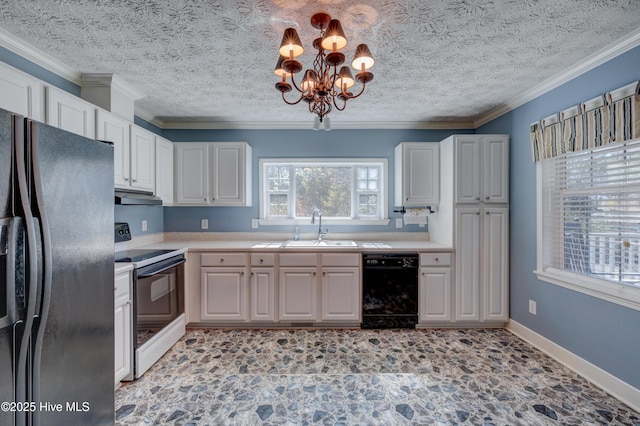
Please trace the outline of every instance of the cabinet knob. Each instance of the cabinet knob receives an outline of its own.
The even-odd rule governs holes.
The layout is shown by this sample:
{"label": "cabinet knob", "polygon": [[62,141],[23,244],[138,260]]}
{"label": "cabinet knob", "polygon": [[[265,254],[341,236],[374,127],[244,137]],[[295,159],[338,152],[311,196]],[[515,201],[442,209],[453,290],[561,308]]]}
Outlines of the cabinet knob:
{"label": "cabinet knob", "polygon": [[312,272],[314,273],[311,275],[316,276],[316,272]]}
{"label": "cabinet knob", "polygon": [[132,179],[132,182],[137,182],[137,179]]}
{"label": "cabinet knob", "polygon": [[264,259],[260,259],[259,262],[261,265],[264,261]]}
{"label": "cabinet knob", "polygon": [[434,262],[439,262],[439,258],[437,257],[433,259],[436,261]]}
{"label": "cabinet knob", "polygon": [[476,212],[476,215],[480,215],[480,212]]}
{"label": "cabinet knob", "polygon": [[224,262],[224,258],[220,258],[220,263],[223,263]]}
{"label": "cabinet knob", "polygon": [[480,201],[480,197],[478,197],[477,196],[476,201]]}
{"label": "cabinet knob", "polygon": [[246,274],[243,272],[241,272],[240,275],[243,276]]}
{"label": "cabinet knob", "polygon": [[129,180],[130,179],[126,177],[125,176],[124,181],[128,182]]}
{"label": "cabinet knob", "polygon": [[251,272],[250,275],[253,276],[254,276],[254,272]]}
{"label": "cabinet knob", "polygon": [[490,200],[490,196],[486,196],[486,200]]}
{"label": "cabinet knob", "polygon": [[486,211],[485,214],[488,215],[491,213],[488,211]]}
{"label": "cabinet knob", "polygon": [[326,272],[323,272],[322,275],[325,276],[326,276]]}

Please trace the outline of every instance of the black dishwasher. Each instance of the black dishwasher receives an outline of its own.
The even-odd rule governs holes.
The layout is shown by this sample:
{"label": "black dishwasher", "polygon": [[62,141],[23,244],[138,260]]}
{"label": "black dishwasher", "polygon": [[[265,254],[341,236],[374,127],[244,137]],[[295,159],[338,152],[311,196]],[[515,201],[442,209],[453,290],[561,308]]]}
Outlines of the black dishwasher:
{"label": "black dishwasher", "polygon": [[363,253],[363,304],[362,327],[368,329],[414,328],[418,321],[418,283],[419,255],[415,253]]}

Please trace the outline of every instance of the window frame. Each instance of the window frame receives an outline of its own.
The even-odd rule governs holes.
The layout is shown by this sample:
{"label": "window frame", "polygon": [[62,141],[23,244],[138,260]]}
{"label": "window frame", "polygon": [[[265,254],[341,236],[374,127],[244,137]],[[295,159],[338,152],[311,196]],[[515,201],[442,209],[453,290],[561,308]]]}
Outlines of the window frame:
{"label": "window frame", "polygon": [[[542,160],[536,163],[536,223],[537,227],[536,236],[537,241],[536,254],[536,268],[534,272],[540,280],[620,305],[636,310],[640,310],[640,287],[599,278],[594,276],[585,275],[551,266],[545,266],[544,244],[545,226],[543,206],[544,189],[543,162],[549,160]],[[563,232],[559,230],[555,232]]]}
{"label": "window frame", "polygon": [[[354,206],[354,201],[358,195],[356,185],[357,179],[355,167],[353,171],[352,191],[352,210],[352,218],[335,218],[323,216],[323,224],[365,226],[387,226],[390,222],[388,211],[388,158],[260,158],[259,163],[259,193],[260,215],[258,222],[261,226],[282,225],[305,225],[309,224],[310,217],[287,218],[277,218],[267,217],[267,212],[269,207],[266,180],[266,166],[275,164],[288,165],[292,166],[296,165],[311,164],[321,166],[342,164],[352,166],[380,165],[382,175],[379,182],[380,188],[379,194],[381,207],[381,217],[375,218],[359,217],[357,210],[357,201]],[[290,208],[293,200],[288,200]]]}

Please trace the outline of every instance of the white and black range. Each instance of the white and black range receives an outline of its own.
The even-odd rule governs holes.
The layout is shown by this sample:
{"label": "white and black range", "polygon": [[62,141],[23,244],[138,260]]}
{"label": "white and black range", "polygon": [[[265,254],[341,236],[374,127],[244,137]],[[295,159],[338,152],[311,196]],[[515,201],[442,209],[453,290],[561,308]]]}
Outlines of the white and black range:
{"label": "white and black range", "polygon": [[[184,335],[186,330],[186,316],[184,312],[184,277],[185,249],[137,249],[115,252],[115,261],[131,263],[134,267],[133,278],[133,323],[131,352],[133,371],[123,380],[133,380],[140,377]],[[116,242],[130,239],[128,224],[118,223],[116,227]]]}

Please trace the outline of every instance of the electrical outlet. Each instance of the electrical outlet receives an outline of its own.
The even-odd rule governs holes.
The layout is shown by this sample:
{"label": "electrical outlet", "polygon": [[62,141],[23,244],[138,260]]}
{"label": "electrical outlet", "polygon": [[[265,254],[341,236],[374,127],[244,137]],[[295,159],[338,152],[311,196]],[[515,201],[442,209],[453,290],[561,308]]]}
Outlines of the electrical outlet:
{"label": "electrical outlet", "polygon": [[147,220],[142,220],[141,226],[142,232],[146,232],[147,230]]}
{"label": "electrical outlet", "polygon": [[537,315],[537,308],[536,301],[532,300],[529,300],[529,313],[533,315]]}
{"label": "electrical outlet", "polygon": [[201,220],[201,229],[208,229],[208,219],[204,218],[202,219]]}
{"label": "electrical outlet", "polygon": [[402,228],[403,226],[403,219],[401,218],[396,218],[396,228]]}
{"label": "electrical outlet", "polygon": [[251,226],[253,229],[257,229],[259,226],[259,224],[258,219],[252,219]]}

